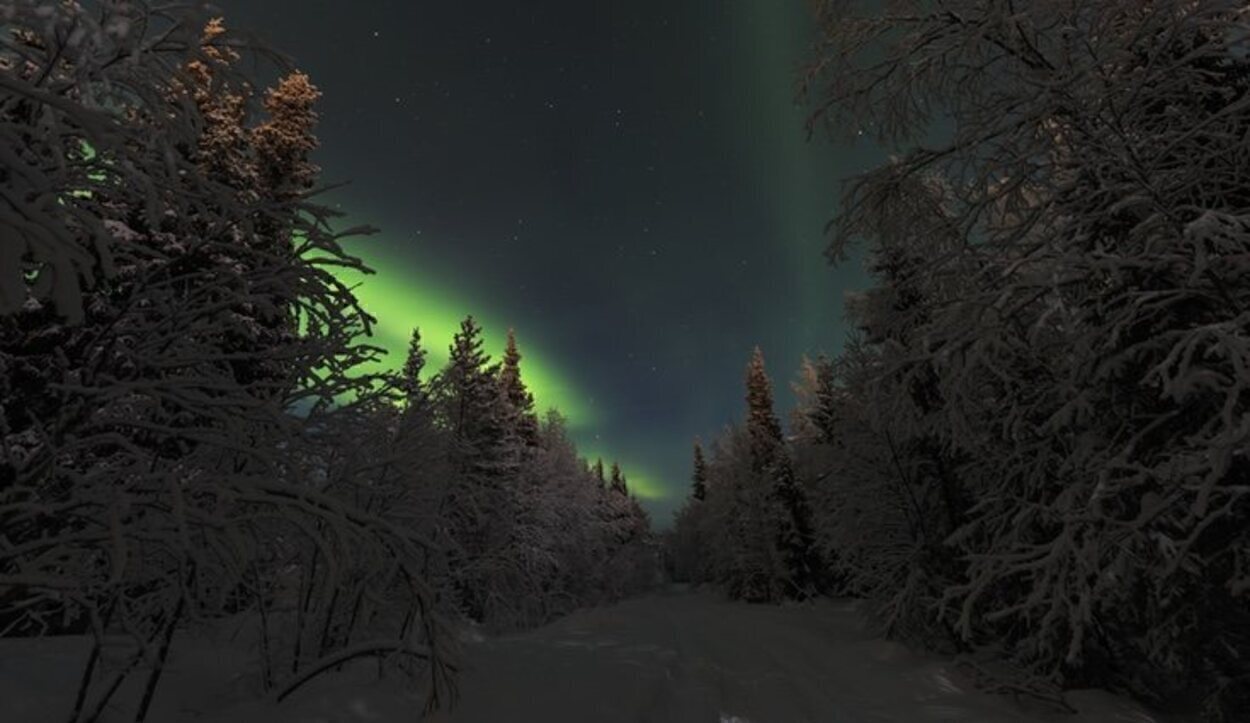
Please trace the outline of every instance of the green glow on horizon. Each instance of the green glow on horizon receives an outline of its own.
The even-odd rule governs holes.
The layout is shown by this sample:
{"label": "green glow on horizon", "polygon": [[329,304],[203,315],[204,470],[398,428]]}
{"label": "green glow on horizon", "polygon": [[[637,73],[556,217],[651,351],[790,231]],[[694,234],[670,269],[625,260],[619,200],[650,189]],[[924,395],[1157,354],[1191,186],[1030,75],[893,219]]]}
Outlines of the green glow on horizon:
{"label": "green glow on horizon", "polygon": [[[496,361],[501,357],[508,327],[517,325],[499,321],[493,314],[480,313],[480,307],[416,275],[406,264],[374,251],[364,253],[353,247],[349,252],[361,257],[376,273],[366,274],[346,269],[335,269],[335,277],[350,286],[363,308],[377,319],[369,342],[388,351],[375,368],[366,371],[397,370],[403,366],[413,327],[418,327],[427,353],[425,376],[430,377],[446,364],[448,357],[448,348],[464,317],[471,312],[482,327],[485,351]],[[541,352],[526,344],[524,329],[519,327],[517,334],[522,356],[522,377],[535,397],[537,409],[541,414],[553,407],[565,417],[575,440],[599,422],[598,412],[585,402],[587,396],[579,391]],[[613,455],[589,451],[579,443],[579,454],[589,462],[601,457],[609,468],[613,459],[619,462],[631,493],[643,500],[666,499],[670,493],[639,466],[622,462]]]}
{"label": "green glow on horizon", "polygon": [[673,495],[640,465],[628,464],[615,455],[589,450],[593,444],[582,442],[599,436],[592,430],[604,421],[589,397],[540,350],[528,342],[523,320],[503,319],[462,295],[413,270],[413,262],[387,254],[375,243],[381,235],[349,242],[344,250],[360,259],[375,272],[367,275],[354,270],[333,268],[334,277],[350,287],[362,307],[376,319],[368,343],[386,350],[386,355],[372,367],[366,365],[362,372],[397,371],[404,363],[413,328],[419,328],[423,347],[427,353],[424,377],[428,379],[446,364],[450,345],[465,315],[472,314],[483,330],[484,351],[495,361],[501,360],[509,327],[515,329],[522,358],[522,378],[535,398],[535,407],[541,418],[552,407],[565,418],[571,437],[578,446],[578,454],[590,463],[601,457],[609,467],[614,459],[619,463],[631,494],[642,500],[663,500]]}
{"label": "green glow on horizon", "polygon": [[558,409],[566,418],[571,429],[584,428],[596,424],[596,412],[585,402],[587,395],[580,393],[565,376],[527,341],[524,328],[480,311],[480,305],[471,303],[429,281],[418,277],[403,262],[390,259],[376,252],[363,253],[358,248],[349,250],[360,257],[376,272],[368,275],[349,269],[335,269],[334,276],[352,288],[363,308],[376,318],[370,343],[386,350],[387,354],[372,368],[364,371],[397,370],[404,364],[412,330],[419,327],[423,346],[427,353],[425,377],[429,378],[446,364],[450,345],[464,317],[471,313],[483,329],[484,350],[494,362],[502,358],[507,329],[515,327],[522,356],[522,378],[534,396],[540,415],[550,408]]}
{"label": "green glow on horizon", "polygon": [[657,500],[668,499],[673,492],[660,484],[640,467],[624,462],[610,454],[603,454],[598,450],[583,447],[579,444],[579,454],[592,466],[596,460],[602,460],[605,470],[605,479],[609,473],[611,466],[614,461],[618,463],[625,478],[627,487],[630,493],[642,500]]}
{"label": "green glow on horizon", "polygon": [[[634,468],[621,464],[622,471],[626,478],[627,486],[630,493],[642,500],[661,500],[670,498],[670,491],[649,476],[639,472]],[[631,473],[631,469],[636,470]]]}

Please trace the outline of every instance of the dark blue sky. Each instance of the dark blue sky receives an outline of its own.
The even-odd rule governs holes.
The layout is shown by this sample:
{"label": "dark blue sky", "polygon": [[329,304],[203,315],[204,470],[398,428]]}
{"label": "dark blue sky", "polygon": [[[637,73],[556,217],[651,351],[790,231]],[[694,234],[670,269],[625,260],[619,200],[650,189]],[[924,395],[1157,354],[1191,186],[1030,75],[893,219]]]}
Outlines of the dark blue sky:
{"label": "dark blue sky", "polygon": [[743,410],[742,373],[752,346],[763,347],[783,406],[790,403],[788,386],[802,354],[837,350],[843,335],[841,290],[864,284],[859,266],[834,269],[823,260],[823,226],[834,212],[838,182],[873,158],[870,151],[805,140],[802,111],[793,101],[812,30],[804,0],[642,0],[622,2],[480,0],[469,4],[418,0],[219,0],[232,27],[250,29],[292,57],[323,91],[320,162],[325,182],[352,181],[333,197],[356,220],[383,228],[361,253],[383,271],[377,287],[388,293],[372,310],[386,321],[440,330],[435,317],[473,312],[497,326],[514,326],[542,372],[562,388],[548,397],[571,406],[574,435],[587,452],[619,457],[661,526],[686,492],[690,443],[695,436],[709,438]]}

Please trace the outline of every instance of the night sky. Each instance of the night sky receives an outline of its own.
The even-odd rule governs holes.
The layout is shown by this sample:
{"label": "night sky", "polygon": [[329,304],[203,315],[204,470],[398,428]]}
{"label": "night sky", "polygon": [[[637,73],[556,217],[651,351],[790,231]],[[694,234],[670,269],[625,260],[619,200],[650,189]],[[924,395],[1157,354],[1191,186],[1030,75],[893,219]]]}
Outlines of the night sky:
{"label": "night sky", "polygon": [[841,291],[865,284],[858,263],[835,269],[823,261],[823,227],[834,212],[838,180],[863,168],[873,152],[806,138],[794,93],[812,30],[805,0],[564,0],[445,2],[423,0],[218,0],[230,26],[251,30],[292,57],[323,91],[318,159],[325,183],[351,181],[328,198],[355,222],[378,226],[382,233],[349,247],[379,271],[358,289],[368,309],[380,319],[377,342],[401,355],[411,326],[421,326],[434,365],[441,365],[458,319],[471,312],[485,324],[490,351],[497,356],[507,327],[515,327],[525,360],[522,368],[541,405],[557,405],[566,415],[583,454],[620,460],[631,486],[663,527],[688,489],[690,442],[698,435],[707,440],[743,411],[742,375],[752,346],[763,347],[783,406],[801,354],[838,351],[844,332]]}

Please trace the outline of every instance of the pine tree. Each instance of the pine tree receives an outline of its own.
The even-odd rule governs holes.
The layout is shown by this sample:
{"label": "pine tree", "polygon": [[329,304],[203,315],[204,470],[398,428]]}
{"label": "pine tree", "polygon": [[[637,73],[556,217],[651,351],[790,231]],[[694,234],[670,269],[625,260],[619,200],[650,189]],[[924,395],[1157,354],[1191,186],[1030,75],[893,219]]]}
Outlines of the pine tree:
{"label": "pine tree", "polygon": [[421,336],[418,328],[414,328],[412,333],[404,366],[401,375],[401,388],[405,396],[405,402],[408,407],[422,403],[424,395],[424,385],[420,377],[424,370],[426,359],[426,352],[421,344]]}
{"label": "pine tree", "polygon": [[433,383],[442,422],[456,442],[457,451],[452,454],[460,460],[459,466],[466,472],[498,478],[504,476],[515,467],[515,460],[509,459],[505,447],[507,432],[506,408],[499,384],[499,364],[491,364],[490,357],[483,350],[482,329],[471,315],[464,319],[449,349],[449,361]]}
{"label": "pine tree", "polygon": [[298,198],[312,187],[320,169],[309,161],[309,154],[318,147],[318,141],[311,131],[318,119],[313,107],[321,94],[305,73],[293,72],[280,79],[277,86],[266,91],[264,105],[270,119],[251,130],[251,140],[257,154],[257,175],[261,187],[268,196],[284,200]]}
{"label": "pine tree", "polygon": [[782,429],[774,411],[771,384],[766,372],[764,359],[761,349],[757,346],[754,350],[747,371],[747,394],[748,416],[747,427],[751,442],[752,470],[757,473],[765,472],[776,466],[780,456],[784,454]]}
{"label": "pine tree", "polygon": [[190,95],[204,121],[196,149],[196,160],[201,171],[208,177],[234,189],[244,196],[255,192],[257,177],[255,160],[248,143],[249,135],[246,125],[248,106],[251,94],[247,88],[233,87],[221,81],[221,75],[241,57],[233,49],[217,42],[227,33],[223,18],[214,18],[205,27],[201,41],[202,59],[193,60],[185,65],[186,75],[190,80]]}
{"label": "pine tree", "polygon": [[489,591],[497,584],[492,579],[492,561],[507,543],[515,513],[515,491],[511,485],[520,460],[512,453],[507,422],[507,404],[500,389],[498,369],[483,350],[482,329],[471,316],[464,319],[450,346],[448,363],[435,379],[432,388],[438,420],[450,437],[448,456],[454,476],[441,504],[445,506],[448,533],[454,543],[451,555],[457,597],[466,615],[480,621],[486,617]]}
{"label": "pine tree", "polygon": [[701,444],[696,441],[694,445],[693,452],[692,497],[696,500],[702,501],[706,498],[707,488],[706,486],[708,474],[707,468]]}
{"label": "pine tree", "polygon": [[527,389],[521,377],[520,363],[522,356],[518,349],[514,330],[509,328],[505,353],[499,377],[501,389],[511,408],[512,424],[515,432],[527,447],[537,447],[539,440],[539,425],[534,410],[534,397]]}
{"label": "pine tree", "polygon": [[400,374],[398,387],[402,396],[399,417],[399,433],[404,439],[405,447],[416,447],[410,451],[415,455],[427,454],[422,463],[429,464],[428,456],[433,454],[433,446],[441,448],[440,435],[435,423],[435,410],[431,402],[431,393],[428,383],[421,378],[424,371],[427,353],[422,345],[419,329],[414,328],[411,337],[405,362]]}
{"label": "pine tree", "polygon": [[814,363],[816,375],[813,404],[808,413],[808,420],[817,432],[819,441],[830,444],[834,439],[836,419],[836,410],[840,395],[837,383],[837,373],[833,361],[821,354]]}
{"label": "pine tree", "polygon": [[620,468],[618,463],[614,462],[611,467],[609,489],[614,492],[623,496],[628,496],[628,490],[626,480]]}
{"label": "pine tree", "polygon": [[785,445],[779,420],[774,412],[771,385],[766,372],[762,351],[756,346],[747,373],[748,433],[750,441],[751,472],[765,478],[770,484],[770,498],[781,506],[776,533],[777,543],[783,554],[790,577],[790,594],[805,598],[818,590],[822,569],[814,549],[810,509],[805,494],[797,481]]}
{"label": "pine tree", "polygon": [[451,460],[465,480],[475,486],[500,487],[503,479],[515,471],[519,462],[508,442],[508,408],[499,385],[499,365],[491,363],[490,357],[483,351],[482,329],[471,315],[463,320],[450,346],[448,363],[430,385],[437,418],[451,438]]}
{"label": "pine tree", "polygon": [[601,458],[598,458],[592,467],[592,473],[597,481],[600,488],[602,488],[606,485],[604,466]]}
{"label": "pine tree", "polygon": [[[257,249],[260,258],[251,259],[228,244],[210,251],[180,243],[184,263],[201,264],[207,259],[231,270],[227,278],[239,286],[239,297],[245,300],[230,311],[246,322],[234,325],[223,336],[222,345],[228,354],[240,356],[256,348],[269,348],[293,342],[299,335],[291,309],[300,303],[292,288],[257,283],[256,267],[273,259],[295,256],[294,237],[308,235],[296,231],[301,193],[311,188],[320,170],[309,161],[309,155],[318,145],[315,130],[318,116],[313,109],[321,94],[306,75],[296,72],[280,77],[276,86],[266,89],[262,105],[265,115],[260,123],[249,127],[249,107],[255,104],[253,86],[235,77],[233,67],[241,57],[223,38],[228,32],[221,17],[208,22],[200,41],[201,56],[184,65],[186,82],[178,80],[173,87],[186,92],[204,121],[191,156],[203,175],[229,189],[234,201],[257,209],[246,232],[231,239]],[[292,382],[282,380],[291,370],[291,365],[273,361],[261,364],[235,361],[235,374],[242,382],[268,386],[271,397],[291,390]],[[217,243],[221,230],[206,232],[206,245]]]}
{"label": "pine tree", "polygon": [[831,359],[823,354],[814,359],[804,356],[802,360],[798,380],[792,385],[798,402],[792,414],[792,427],[796,436],[802,439],[825,443],[831,442],[833,438],[834,411],[837,403],[837,393],[836,370]]}

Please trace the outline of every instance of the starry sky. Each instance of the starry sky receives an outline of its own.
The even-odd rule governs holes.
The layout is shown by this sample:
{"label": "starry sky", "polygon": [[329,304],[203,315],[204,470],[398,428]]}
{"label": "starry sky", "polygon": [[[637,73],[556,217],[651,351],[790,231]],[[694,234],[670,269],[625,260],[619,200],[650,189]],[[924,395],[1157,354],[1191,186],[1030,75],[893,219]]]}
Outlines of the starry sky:
{"label": "starry sky", "polygon": [[382,232],[350,248],[379,272],[360,281],[358,293],[379,322],[377,340],[399,362],[410,328],[419,325],[438,366],[460,318],[471,312],[486,326],[488,349],[498,356],[506,329],[514,327],[524,356],[523,372],[541,404],[561,409],[583,454],[619,460],[634,490],[662,528],[688,489],[690,446],[696,435],[708,440],[743,411],[742,373],[753,345],[764,349],[782,407],[791,404],[789,385],[803,353],[837,352],[844,336],[841,291],[867,283],[857,262],[833,269],[822,258],[824,224],[834,215],[839,181],[874,161],[874,150],[807,138],[795,90],[813,31],[805,0],[479,0],[470,3],[415,0],[216,0],[230,26],[249,30],[292,57],[322,90],[319,162],[325,182],[351,182],[326,197],[348,214],[347,222],[377,225]]}

